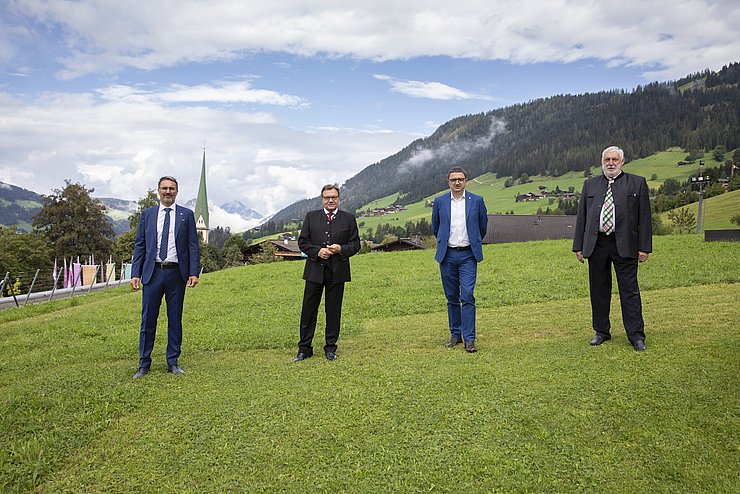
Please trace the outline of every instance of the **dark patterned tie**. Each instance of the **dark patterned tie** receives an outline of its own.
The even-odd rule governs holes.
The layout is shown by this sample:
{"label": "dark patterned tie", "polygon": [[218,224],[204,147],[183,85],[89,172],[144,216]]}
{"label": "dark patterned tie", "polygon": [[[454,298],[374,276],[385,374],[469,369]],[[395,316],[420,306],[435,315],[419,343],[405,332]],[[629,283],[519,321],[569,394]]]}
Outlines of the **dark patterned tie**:
{"label": "dark patterned tie", "polygon": [[327,214],[329,222],[330,221],[333,219],[333,214],[332,212],[328,212]]}
{"label": "dark patterned tie", "polygon": [[164,208],[165,216],[162,229],[161,236],[159,255],[161,261],[165,261],[167,257],[168,249],[168,244],[170,225],[170,214],[171,208]]}
{"label": "dark patterned tie", "polygon": [[603,210],[604,208],[603,215],[602,231],[607,234],[613,233],[614,229],[614,203],[612,189],[612,180],[610,180],[605,196]]}

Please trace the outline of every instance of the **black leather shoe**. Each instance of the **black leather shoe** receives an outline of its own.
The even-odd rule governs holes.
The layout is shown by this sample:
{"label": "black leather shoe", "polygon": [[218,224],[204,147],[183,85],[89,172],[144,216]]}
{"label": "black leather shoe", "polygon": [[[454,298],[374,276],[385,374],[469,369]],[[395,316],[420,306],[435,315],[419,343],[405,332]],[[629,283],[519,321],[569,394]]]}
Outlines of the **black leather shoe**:
{"label": "black leather shoe", "polygon": [[597,346],[611,339],[609,338],[611,337],[605,337],[601,335],[597,334],[594,338],[590,343],[591,346]]}
{"label": "black leather shoe", "polygon": [[474,340],[473,341],[469,341],[465,342],[465,351],[471,353],[473,353],[477,351]]}
{"label": "black leather shoe", "polygon": [[177,364],[173,365],[168,366],[168,372],[175,374],[184,374],[184,370]]}
{"label": "black leather shoe", "polygon": [[143,377],[148,373],[150,369],[146,368],[140,367],[137,371],[133,376],[134,379],[138,379]]}
{"label": "black leather shoe", "polygon": [[294,362],[299,362],[311,357],[312,357],[312,354],[305,353],[303,352],[299,352],[296,357],[291,361]]}
{"label": "black leather shoe", "polygon": [[646,346],[643,340],[635,340],[632,344],[635,350],[639,352],[641,351],[645,351],[646,350]]}
{"label": "black leather shoe", "polygon": [[326,359],[330,361],[334,361],[338,358],[335,352],[328,351],[326,352],[325,353]]}
{"label": "black leather shoe", "polygon": [[460,338],[458,338],[452,337],[449,342],[448,342],[444,345],[448,348],[452,348],[456,346],[456,345],[461,343],[464,341]]}

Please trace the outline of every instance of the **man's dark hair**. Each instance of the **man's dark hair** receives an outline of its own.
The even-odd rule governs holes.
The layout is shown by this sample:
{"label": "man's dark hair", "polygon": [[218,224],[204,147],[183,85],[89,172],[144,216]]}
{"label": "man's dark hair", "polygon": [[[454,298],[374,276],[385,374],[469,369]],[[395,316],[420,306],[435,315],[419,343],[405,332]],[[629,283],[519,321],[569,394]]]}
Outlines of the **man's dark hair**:
{"label": "man's dark hair", "polygon": [[332,190],[332,189],[337,191],[337,196],[340,196],[339,186],[336,184],[327,184],[322,187],[321,192],[322,197],[323,197],[323,193],[328,190]]}
{"label": "man's dark hair", "polygon": [[462,167],[458,166],[453,166],[448,172],[448,180],[452,173],[462,173],[465,177],[467,180],[467,174],[465,170]]}
{"label": "man's dark hair", "polygon": [[179,188],[179,185],[177,181],[174,177],[170,176],[164,176],[160,178],[158,182],[158,188],[160,187],[161,183],[161,182],[166,180],[174,182],[176,184],[176,188]]}

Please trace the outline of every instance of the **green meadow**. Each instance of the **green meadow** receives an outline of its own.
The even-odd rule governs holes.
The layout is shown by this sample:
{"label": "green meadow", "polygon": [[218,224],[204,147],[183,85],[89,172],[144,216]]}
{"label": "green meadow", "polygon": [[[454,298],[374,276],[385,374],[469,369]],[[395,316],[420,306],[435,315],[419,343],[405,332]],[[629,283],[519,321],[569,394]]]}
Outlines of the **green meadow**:
{"label": "green meadow", "polygon": [[[471,177],[467,185],[467,189],[483,197],[489,213],[536,214],[537,209],[557,208],[557,198],[528,202],[515,202],[515,196],[529,192],[538,193],[542,185],[552,192],[557,187],[566,192],[572,187],[574,191],[580,192],[585,179],[582,172],[570,172],[558,177],[542,176],[538,175],[529,177],[531,181],[525,184],[516,184],[508,188],[503,185],[509,177],[496,178],[495,174],[488,173],[478,177]],[[698,161],[678,168],[677,163],[685,158],[686,152],[677,147],[640,159],[625,163],[625,171],[646,177],[649,187],[657,189],[667,179],[675,179],[682,183],[699,171]],[[370,228],[376,229],[378,225],[388,223],[394,226],[404,226],[407,221],[417,222],[424,217],[431,222],[431,207],[425,207],[425,202],[444,192],[447,185],[445,176],[439,177],[440,192],[415,203],[406,206],[408,210],[384,216],[358,218],[361,233]],[[736,192],[732,194],[724,194],[709,202],[705,214],[705,228],[736,228],[729,219],[740,211],[740,196]],[[398,194],[393,194],[363,206],[359,211],[388,206],[397,199]],[[719,163],[709,157],[704,158],[706,167],[716,167]],[[596,166],[591,169],[593,174],[600,173],[600,167]],[[697,203],[690,206],[696,215]],[[727,153],[724,158],[731,159],[732,153]],[[663,219],[670,224],[664,212]],[[653,175],[657,176],[657,180],[651,180]]]}
{"label": "green meadow", "polygon": [[[731,229],[740,228],[740,225],[733,224],[730,220],[734,215],[740,214],[740,190],[737,190],[729,192],[703,200],[702,211],[702,230],[713,229]],[[698,220],[698,202],[685,206]],[[670,225],[671,221],[668,217],[668,211],[660,214],[662,220],[664,224]]]}
{"label": "green meadow", "polygon": [[182,365],[187,374],[177,377],[165,372],[166,321],[161,320],[151,373],[140,381],[130,379],[137,366],[141,294],[125,288],[0,312],[0,491],[57,493],[204,492],[478,493],[482,492],[733,493],[740,491],[739,427],[740,423],[738,305],[740,298],[740,243],[705,243],[696,235],[655,237],[653,254],[640,268],[648,350],[636,353],[625,338],[616,295],[612,310],[613,340],[592,348],[586,267],[575,260],[568,241],[486,245],[478,276],[478,353],[443,347],[449,336],[438,269],[431,250],[359,255],[352,258],[353,280],[346,288],[338,362],[321,359],[322,333],[317,332],[315,358],[294,365],[303,282],[301,261],[247,266],[206,274],[186,296]]}

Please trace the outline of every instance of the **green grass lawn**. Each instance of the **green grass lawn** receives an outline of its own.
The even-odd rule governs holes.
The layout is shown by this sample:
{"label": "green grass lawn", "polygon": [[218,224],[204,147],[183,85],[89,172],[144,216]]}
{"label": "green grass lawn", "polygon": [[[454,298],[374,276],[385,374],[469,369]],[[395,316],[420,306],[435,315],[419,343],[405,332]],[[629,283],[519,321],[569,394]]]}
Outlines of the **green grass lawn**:
{"label": "green grass lawn", "polygon": [[[592,348],[586,267],[575,260],[567,240],[485,246],[478,282],[478,354],[443,348],[449,335],[438,269],[431,251],[367,254],[353,258],[353,280],[347,287],[337,363],[317,357],[294,365],[302,289],[300,261],[235,268],[202,276],[201,283],[187,294],[182,364],[187,374],[177,377],[164,372],[165,329],[160,327],[151,374],[139,381],[130,379],[136,367],[141,294],[122,289],[0,312],[0,492],[425,492],[472,493],[484,492],[733,493],[740,489],[738,439],[740,421],[738,307],[740,296],[740,243],[705,243],[695,235],[654,238],[655,253],[640,267],[648,351],[636,353],[626,340],[615,298],[612,319],[614,339]],[[323,334],[315,342],[320,356]]]}

